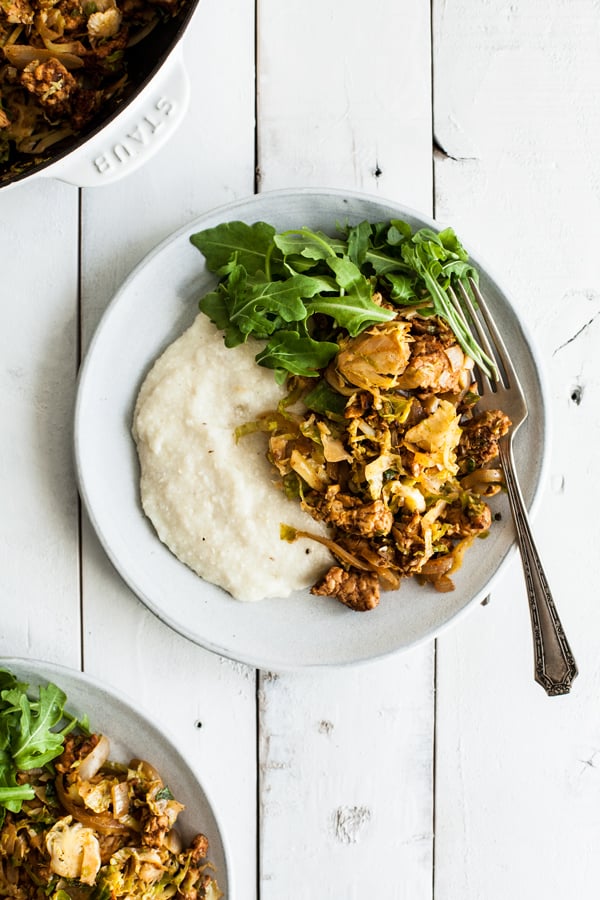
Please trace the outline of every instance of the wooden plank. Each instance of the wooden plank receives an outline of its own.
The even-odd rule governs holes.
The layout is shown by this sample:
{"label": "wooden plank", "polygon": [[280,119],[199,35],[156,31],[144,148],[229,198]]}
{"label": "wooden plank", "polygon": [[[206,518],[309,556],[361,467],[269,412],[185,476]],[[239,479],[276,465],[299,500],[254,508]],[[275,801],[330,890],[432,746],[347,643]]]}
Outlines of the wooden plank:
{"label": "wooden plank", "polygon": [[599,672],[596,645],[599,617],[596,599],[596,515],[594,493],[600,383],[597,362],[600,302],[595,254],[585,249],[597,233],[600,119],[596,102],[598,11],[593,3],[507,5],[495,0],[474,11],[471,3],[434,4],[435,131],[441,148],[436,165],[437,212],[444,221],[453,223],[488,260],[517,301],[522,318],[534,336],[548,377],[548,401],[554,424],[549,479],[533,526],[561,615],[581,670],[570,697],[550,698],[535,684],[526,600],[518,559],[494,592],[491,603],[438,641],[438,698],[435,893],[437,900],[519,897],[591,897],[600,873],[595,847],[600,836],[594,800],[597,784],[597,726],[590,710],[596,699]]}
{"label": "wooden plank", "polygon": [[77,189],[40,179],[0,192],[0,253],[2,261],[3,299],[0,309],[0,404],[2,423],[0,479],[2,502],[0,537],[2,578],[0,588],[0,654],[30,656],[78,667],[80,660],[80,621],[78,591],[78,518],[71,449],[71,423],[77,356],[78,314]]}
{"label": "wooden plank", "polygon": [[[144,254],[167,235],[211,207],[253,192],[254,170],[254,16],[252,6],[239,0],[202,0],[184,41],[184,55],[192,83],[191,107],[182,126],[157,156],[141,169],[115,185],[83,192],[83,313],[85,346],[115,289]],[[85,667],[88,672],[103,676],[152,712],[157,722],[170,733],[209,791],[228,840],[239,895],[253,899],[256,889],[256,684],[254,671],[213,656],[173,632],[149,613],[120,581],[86,523],[84,530],[83,586]],[[224,45],[237,66],[222,66]]]}
{"label": "wooden plank", "polygon": [[431,888],[432,838],[433,662],[432,644],[396,658],[361,667],[295,675],[263,673],[260,700],[260,879],[262,900],[284,896],[307,900],[312,897],[360,899],[370,887],[372,895],[394,898],[429,897]]}
{"label": "wooden plank", "polygon": [[[254,18],[251,6],[242,0],[231,0],[217,5],[214,0],[200,0],[196,13],[183,40],[183,58],[191,84],[190,106],[184,122],[168,143],[140,169],[113,184],[85,191],[83,236],[85,303],[84,348],[113,293],[143,256],[171,233],[207,210],[254,193]],[[223,65],[222,49],[225,44],[236,62],[231,66]]]}
{"label": "wooden plank", "polygon": [[345,3],[342,10],[333,0],[279,3],[269,0],[259,0],[257,135],[259,184],[261,190],[307,185],[312,186],[353,189],[390,198],[426,212],[431,207],[430,40],[428,4],[413,4],[404,0],[377,0],[369,5],[368,14],[357,0]]}
{"label": "wooden plank", "polygon": [[[374,664],[326,672],[262,674],[260,701],[260,882],[262,900],[357,897],[422,898],[431,897],[433,704],[434,652],[432,644],[409,654]],[[431,141],[429,7],[396,0],[371,4],[367,16],[358,0],[340,5],[331,0],[279,3],[263,0],[259,4],[258,140],[261,190],[298,186],[340,187],[380,195],[428,211],[431,201]]]}

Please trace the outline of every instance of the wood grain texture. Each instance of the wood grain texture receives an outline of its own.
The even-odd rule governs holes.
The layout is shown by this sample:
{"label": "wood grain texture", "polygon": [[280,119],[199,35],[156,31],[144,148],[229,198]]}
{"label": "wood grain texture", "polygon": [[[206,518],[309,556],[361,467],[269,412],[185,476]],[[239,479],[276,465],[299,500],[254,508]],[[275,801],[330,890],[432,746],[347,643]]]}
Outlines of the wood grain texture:
{"label": "wood grain texture", "polygon": [[[191,99],[187,117],[169,142],[139,170],[116,183],[84,192],[82,231],[83,253],[85,257],[83,281],[86,312],[84,324],[84,348],[109,300],[133,267],[152,249],[175,230],[210,209],[254,192],[254,15],[252,6],[244,0],[229,0],[217,5],[214,0],[200,0],[195,16],[183,40],[183,55],[191,84]],[[235,64],[225,65],[222,50],[225,44]]]}
{"label": "wood grain texture", "polygon": [[[383,663],[316,674],[262,674],[260,698],[260,897],[266,900],[377,896],[405,900],[431,896],[434,655],[432,646]],[[428,8],[405,2],[375,2],[367,12],[360,2],[345,3],[343,18],[335,1],[279,3],[260,0],[258,28],[258,161],[261,190],[307,185],[341,187],[384,196],[428,212],[431,201],[430,49]],[[402,62],[398,65],[395,47],[401,48]]]}
{"label": "wood grain texture", "polygon": [[344,4],[342,16],[334,0],[278,3],[273,0],[259,0],[258,41],[257,132],[259,184],[261,190],[305,185],[349,188],[393,199],[426,212],[431,204],[431,124],[430,29],[428,4],[403,1],[375,0],[366,6],[353,0]]}
{"label": "wood grain texture", "polygon": [[[208,788],[229,840],[236,888],[229,900],[349,900],[365,896],[396,900],[595,900],[600,874],[600,751],[596,449],[600,440],[600,287],[596,247],[600,214],[600,7],[597,0],[516,3],[436,0],[431,4],[402,1],[258,0],[243,0],[201,0],[183,49],[192,85],[191,109],[181,128],[155,158],[120,183],[84,191],[42,178],[0,194],[0,253],[3,301],[0,310],[0,653],[45,658],[102,677],[148,710],[174,739]],[[256,163],[260,190],[307,185],[359,189],[435,213],[487,261],[516,301],[545,369],[553,432],[548,480],[533,527],[580,670],[571,695],[549,699],[534,682],[529,619],[519,562],[516,556],[490,599],[432,644],[386,662],[327,672],[264,674],[209,654],[164,626],[129,591],[109,563],[84,516],[80,537],[70,437],[80,334],[84,350],[112,295],[132,268],[158,241],[211,207],[253,193]]]}
{"label": "wood grain texture", "polygon": [[430,897],[432,854],[433,658],[431,646],[383,662],[317,674],[262,674],[260,701],[260,896],[265,900],[286,897],[308,900],[316,895],[331,900],[341,897],[357,900],[369,894],[401,900]]}
{"label": "wood grain texture", "polygon": [[0,489],[2,513],[0,517],[1,578],[0,583],[0,654],[30,656],[78,666],[80,662],[80,632],[77,500],[71,457],[71,427],[77,357],[78,327],[77,190],[44,179],[0,193],[0,252],[3,285],[0,315],[0,417],[2,421],[0,452]]}
{"label": "wood grain texture", "polygon": [[596,494],[592,448],[598,440],[598,365],[600,294],[595,256],[585,249],[598,232],[600,191],[597,41],[600,33],[600,11],[594,2],[512,5],[492,1],[474,11],[470,3],[434,3],[434,126],[439,147],[436,157],[436,209],[441,220],[451,221],[502,277],[536,343],[547,375],[548,401],[553,425],[550,473],[534,527],[556,601],[581,671],[569,697],[549,699],[534,682],[529,621],[519,560],[495,590],[490,605],[438,640],[438,692],[436,830],[436,899],[456,900],[571,896],[593,898],[600,871],[593,846],[598,842],[596,753],[599,719],[595,711],[599,672],[595,634],[597,565],[596,528],[586,525],[586,498]]}
{"label": "wood grain texture", "polygon": [[[184,53],[193,87],[188,117],[167,145],[141,169],[115,185],[84,191],[82,229],[82,278],[84,347],[88,341],[115,290],[144,255],[171,232],[211,208],[254,191],[254,83],[239,76],[254,69],[254,19],[252,6],[240,0],[202,0],[184,40]],[[83,540],[83,606],[85,670],[108,679],[151,712],[156,722],[172,735],[209,792],[228,839],[239,897],[254,898],[256,886],[256,692],[254,671],[231,663],[205,651],[176,634],[145,609],[115,573],[85,520]],[[225,42],[237,65],[226,70],[222,65],[221,48]],[[161,297],[148,297],[148,303],[160,303]]]}

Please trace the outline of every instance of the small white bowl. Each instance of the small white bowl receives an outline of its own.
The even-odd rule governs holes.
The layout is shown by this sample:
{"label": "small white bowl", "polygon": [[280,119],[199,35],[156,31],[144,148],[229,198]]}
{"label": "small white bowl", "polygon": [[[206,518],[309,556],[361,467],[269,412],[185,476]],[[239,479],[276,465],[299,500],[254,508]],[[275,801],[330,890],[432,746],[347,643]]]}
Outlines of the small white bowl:
{"label": "small white bowl", "polygon": [[228,856],[222,830],[212,805],[199,779],[172,742],[132,700],[126,698],[100,682],[78,671],[45,662],[21,658],[0,658],[0,668],[9,670],[21,680],[30,684],[31,688],[53,682],[67,695],[66,709],[79,718],[87,714],[91,730],[106,735],[111,745],[110,759],[125,763],[135,758],[142,758],[155,766],[176,799],[186,806],[178,818],[177,827],[184,840],[189,841],[198,833],[202,833],[209,839],[209,858],[215,868],[215,876],[227,900],[233,900]]}

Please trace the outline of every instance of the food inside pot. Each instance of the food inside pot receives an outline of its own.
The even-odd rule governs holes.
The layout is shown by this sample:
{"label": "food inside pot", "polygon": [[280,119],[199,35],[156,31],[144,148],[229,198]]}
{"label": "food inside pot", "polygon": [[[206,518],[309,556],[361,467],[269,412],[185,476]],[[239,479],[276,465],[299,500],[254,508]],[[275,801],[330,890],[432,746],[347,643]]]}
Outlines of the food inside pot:
{"label": "food inside pot", "polygon": [[139,80],[138,69],[149,73],[155,60],[161,33],[185,11],[191,0],[0,0],[0,184],[49,159],[64,142],[81,136],[120,104],[129,94],[133,81]]}

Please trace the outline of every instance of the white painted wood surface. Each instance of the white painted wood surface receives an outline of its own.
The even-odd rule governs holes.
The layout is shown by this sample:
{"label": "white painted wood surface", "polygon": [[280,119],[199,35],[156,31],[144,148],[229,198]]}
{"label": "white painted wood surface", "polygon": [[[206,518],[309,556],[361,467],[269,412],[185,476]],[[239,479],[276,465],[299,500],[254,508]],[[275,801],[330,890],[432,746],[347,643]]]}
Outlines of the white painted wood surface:
{"label": "white painted wood surface", "polygon": [[[433,857],[433,794],[434,656],[432,644],[412,654],[373,665],[319,675],[265,675],[260,681],[260,881],[264,900],[286,897],[308,900],[316,894],[328,900],[365,897],[429,898]],[[432,212],[430,19],[428,5],[396,0],[374,3],[358,25],[351,14],[341,22],[337,6],[314,0],[281,4],[274,0],[261,0],[258,34],[258,163],[261,189],[308,185],[342,187],[402,198],[407,205]],[[398,75],[397,49],[404,46],[401,79]],[[400,882],[393,874],[403,871]]]}
{"label": "white painted wood surface", "polygon": [[[201,773],[228,833],[238,900],[376,897],[407,900],[588,900],[596,896],[600,873],[599,763],[597,549],[595,449],[598,443],[600,288],[596,257],[600,212],[599,4],[593,0],[516,3],[456,1],[375,0],[371,3],[300,0],[202,0],[183,45],[193,93],[187,120],[165,148],[142,168],[114,185],[84,190],[42,179],[0,193],[0,257],[2,264],[0,403],[0,654],[32,656],[86,669],[148,706]],[[260,673],[213,656],[165,628],[122,584],[78,509],[70,447],[76,372],[80,356],[113,292],[143,255],[170,232],[213,206],[262,190],[302,185],[345,187],[377,194],[438,215],[481,253],[516,298],[546,366],[554,433],[549,479],[534,526],[581,673],[569,697],[548,699],[532,680],[531,642],[523,583],[517,559],[485,608],[481,607],[432,644],[381,663],[336,672]]]}
{"label": "white painted wood surface", "polygon": [[531,678],[531,651],[525,595],[518,563],[494,593],[490,605],[438,640],[438,682],[435,900],[522,898],[593,898],[600,875],[596,848],[599,822],[595,809],[600,785],[597,766],[598,618],[596,603],[598,572],[596,505],[600,493],[594,473],[598,437],[600,318],[600,285],[595,250],[588,250],[600,236],[600,114],[595,99],[600,81],[597,53],[600,13],[597,2],[506,4],[497,0],[476,6],[466,1],[434,4],[434,75],[435,133],[441,149],[435,160],[436,212],[441,219],[450,220],[477,246],[517,300],[523,320],[535,336],[546,369],[554,435],[548,484],[534,526],[564,624],[581,669],[570,696],[548,700]]}

